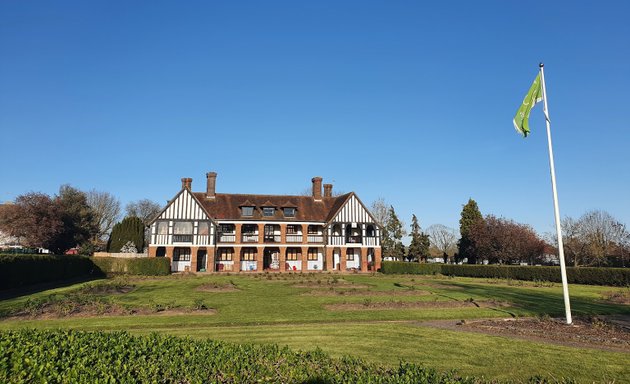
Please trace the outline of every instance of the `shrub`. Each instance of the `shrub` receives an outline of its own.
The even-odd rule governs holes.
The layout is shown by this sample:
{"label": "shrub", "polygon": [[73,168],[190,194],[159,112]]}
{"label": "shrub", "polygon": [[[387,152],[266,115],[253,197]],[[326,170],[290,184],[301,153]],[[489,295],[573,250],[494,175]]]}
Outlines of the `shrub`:
{"label": "shrub", "polygon": [[68,255],[59,256],[55,255],[39,254],[33,254],[29,255],[0,255],[0,289],[13,288],[32,284],[41,283],[86,276],[101,276],[100,271],[95,267],[90,258],[84,256]]}
{"label": "shrub", "polygon": [[151,276],[161,276],[170,274],[170,259],[162,257],[140,258],[124,258],[102,257],[93,257],[92,261],[101,272],[105,274],[125,274]]}
{"label": "shrub", "polygon": [[[561,282],[561,276],[559,267],[539,266],[484,265],[425,264],[398,262],[382,262],[382,272],[389,274],[435,274],[440,273],[444,275],[451,276],[486,278],[495,278],[534,281]],[[618,286],[630,286],[630,269],[626,268],[582,267],[567,267],[567,279],[569,283],[580,284]]]}

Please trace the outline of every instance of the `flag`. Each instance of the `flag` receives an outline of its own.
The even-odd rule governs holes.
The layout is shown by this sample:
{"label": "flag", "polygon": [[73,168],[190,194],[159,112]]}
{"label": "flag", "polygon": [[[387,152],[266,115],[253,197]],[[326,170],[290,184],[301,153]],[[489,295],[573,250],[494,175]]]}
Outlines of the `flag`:
{"label": "flag", "polygon": [[[529,125],[529,118],[531,110],[536,103],[543,101],[543,92],[540,72],[536,77],[525,97],[522,104],[517,111],[513,121],[514,126],[517,132],[518,132],[526,138],[530,132]],[[545,116],[548,121],[549,120],[546,110],[545,112]]]}

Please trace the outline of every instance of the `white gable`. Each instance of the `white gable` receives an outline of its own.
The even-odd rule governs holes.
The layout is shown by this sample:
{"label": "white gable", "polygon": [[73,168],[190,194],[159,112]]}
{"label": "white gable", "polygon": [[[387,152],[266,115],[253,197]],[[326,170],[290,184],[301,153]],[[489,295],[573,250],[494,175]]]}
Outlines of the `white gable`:
{"label": "white gable", "polygon": [[169,220],[175,219],[186,220],[209,220],[208,217],[192,195],[189,190],[185,189],[176,197],[159,217],[158,219]]}
{"label": "white gable", "polygon": [[344,205],[332,220],[333,222],[368,223],[372,223],[375,221],[370,214],[363,206],[353,193],[353,195],[346,202]]}

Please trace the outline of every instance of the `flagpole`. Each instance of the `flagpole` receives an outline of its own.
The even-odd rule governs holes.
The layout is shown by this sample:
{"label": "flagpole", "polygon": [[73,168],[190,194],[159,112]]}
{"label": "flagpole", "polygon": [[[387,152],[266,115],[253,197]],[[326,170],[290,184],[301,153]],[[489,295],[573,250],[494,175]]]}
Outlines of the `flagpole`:
{"label": "flagpole", "polygon": [[554,206],[555,221],[558,243],[558,247],[561,271],[566,318],[566,324],[572,324],[572,320],[567,279],[564,253],[559,210],[555,172],[550,125],[547,102],[545,78],[544,77],[544,63],[539,64],[540,70],[544,105],[544,110],[547,132],[548,142],[549,158],[551,178]]}

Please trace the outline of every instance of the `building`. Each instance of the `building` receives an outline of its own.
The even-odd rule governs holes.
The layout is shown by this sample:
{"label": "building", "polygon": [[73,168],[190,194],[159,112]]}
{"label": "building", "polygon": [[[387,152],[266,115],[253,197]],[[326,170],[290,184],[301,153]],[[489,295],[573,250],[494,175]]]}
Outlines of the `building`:
{"label": "building", "polygon": [[192,192],[192,178],[182,178],[182,188],[150,224],[149,257],[170,257],[172,271],[258,271],[301,271],[305,272],[354,270],[363,272],[379,270],[381,264],[380,227],[371,214],[354,192],[332,197],[332,184],[324,184],[322,194],[322,177],[312,178],[312,194],[308,196],[279,195],[229,194],[215,193],[217,173],[211,172],[207,175],[206,192]]}

